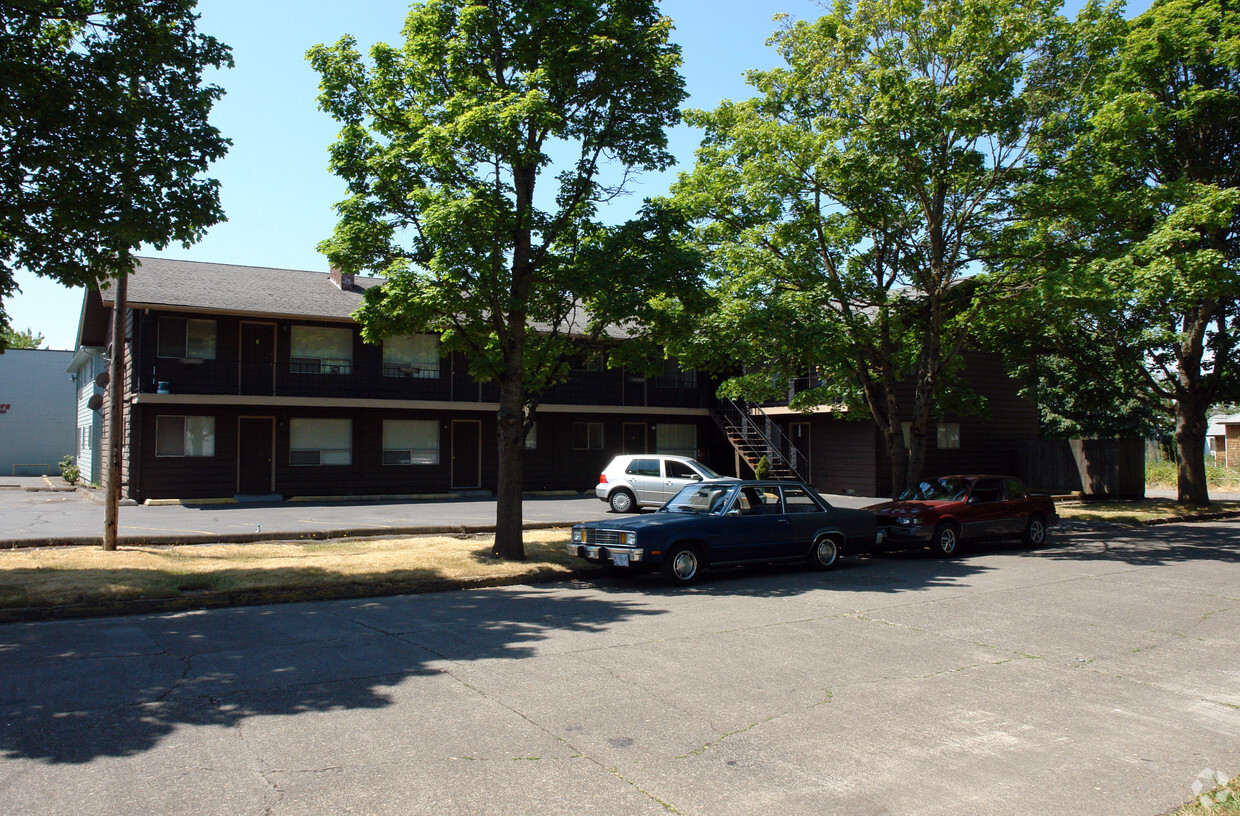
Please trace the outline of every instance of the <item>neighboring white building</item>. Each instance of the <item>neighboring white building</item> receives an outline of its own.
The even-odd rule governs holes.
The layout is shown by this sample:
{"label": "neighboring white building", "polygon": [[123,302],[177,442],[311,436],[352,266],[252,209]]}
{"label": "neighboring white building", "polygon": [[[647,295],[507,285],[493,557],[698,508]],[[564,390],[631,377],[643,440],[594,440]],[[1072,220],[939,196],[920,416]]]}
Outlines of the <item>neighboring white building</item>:
{"label": "neighboring white building", "polygon": [[102,482],[102,457],[100,449],[102,414],[90,406],[91,397],[97,394],[103,397],[104,389],[95,382],[96,378],[107,370],[107,361],[104,357],[102,348],[82,346],[73,356],[67,370],[73,375],[77,390],[76,409],[76,459],[83,483],[98,484]]}
{"label": "neighboring white building", "polygon": [[9,349],[0,355],[0,477],[9,476],[55,474],[59,472],[58,464],[65,455],[75,455],[74,384],[66,369],[75,355],[70,351],[35,349]]}

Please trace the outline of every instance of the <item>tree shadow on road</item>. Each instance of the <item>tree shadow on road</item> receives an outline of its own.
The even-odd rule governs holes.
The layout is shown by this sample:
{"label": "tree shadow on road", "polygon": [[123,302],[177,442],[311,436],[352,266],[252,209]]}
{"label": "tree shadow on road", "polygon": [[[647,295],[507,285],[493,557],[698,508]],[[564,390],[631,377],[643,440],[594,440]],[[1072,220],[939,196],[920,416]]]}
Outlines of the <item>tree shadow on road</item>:
{"label": "tree shadow on road", "polygon": [[[459,664],[476,661],[524,659],[549,650],[590,647],[601,633],[623,633],[627,624],[684,610],[686,592],[733,597],[794,597],[813,592],[909,592],[956,585],[963,579],[992,568],[975,563],[916,557],[898,559],[853,557],[826,574],[788,565],[713,571],[704,583],[686,590],[665,586],[656,576],[576,582],[585,592],[564,591],[564,587],[513,586],[487,591],[466,591],[86,620],[0,626],[0,757],[58,764],[84,764],[101,757],[127,757],[150,751],[180,728],[198,726],[236,727],[249,718],[344,710],[381,709],[397,704],[396,689],[414,678],[435,678]],[[380,584],[384,574],[364,578]]]}

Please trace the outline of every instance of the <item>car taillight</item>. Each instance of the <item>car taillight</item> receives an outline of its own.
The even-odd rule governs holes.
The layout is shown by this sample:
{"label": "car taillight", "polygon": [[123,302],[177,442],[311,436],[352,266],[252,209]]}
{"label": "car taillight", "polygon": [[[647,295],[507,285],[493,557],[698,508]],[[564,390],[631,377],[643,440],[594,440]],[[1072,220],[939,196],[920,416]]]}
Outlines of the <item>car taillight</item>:
{"label": "car taillight", "polygon": [[602,484],[609,483],[605,474],[601,474],[600,477],[599,483]]}

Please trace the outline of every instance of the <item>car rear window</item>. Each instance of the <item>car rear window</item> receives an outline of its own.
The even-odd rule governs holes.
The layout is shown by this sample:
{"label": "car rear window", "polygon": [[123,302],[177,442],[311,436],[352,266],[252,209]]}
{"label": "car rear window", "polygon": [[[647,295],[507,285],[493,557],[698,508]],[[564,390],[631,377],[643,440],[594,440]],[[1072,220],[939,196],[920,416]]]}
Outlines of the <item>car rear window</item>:
{"label": "car rear window", "polygon": [[804,489],[797,487],[782,487],[786,513],[800,513],[817,512],[821,510],[819,505]]}
{"label": "car rear window", "polygon": [[629,464],[624,473],[631,475],[659,477],[660,475],[659,463],[657,459],[634,459]]}

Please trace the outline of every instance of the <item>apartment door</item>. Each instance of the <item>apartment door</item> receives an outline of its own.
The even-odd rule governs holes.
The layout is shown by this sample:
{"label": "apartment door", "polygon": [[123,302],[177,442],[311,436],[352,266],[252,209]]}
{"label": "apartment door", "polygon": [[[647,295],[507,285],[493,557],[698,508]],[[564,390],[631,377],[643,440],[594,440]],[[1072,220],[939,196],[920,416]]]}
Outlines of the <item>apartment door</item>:
{"label": "apartment door", "polygon": [[810,453],[811,448],[810,441],[810,422],[793,422],[790,426],[792,448],[791,453],[793,467],[806,482],[812,481]]}
{"label": "apartment door", "polygon": [[647,453],[647,427],[645,423],[638,423],[624,422],[622,429],[622,453],[629,454],[642,454]]}
{"label": "apartment door", "polygon": [[274,417],[240,417],[238,427],[238,484],[237,493],[242,494],[269,494],[274,492]]}
{"label": "apartment door", "polygon": [[240,394],[269,396],[274,394],[275,360],[275,325],[269,323],[241,322],[240,327],[239,362]]}
{"label": "apartment door", "polygon": [[481,422],[474,420],[453,420],[451,426],[451,488],[480,488],[481,452]]}

